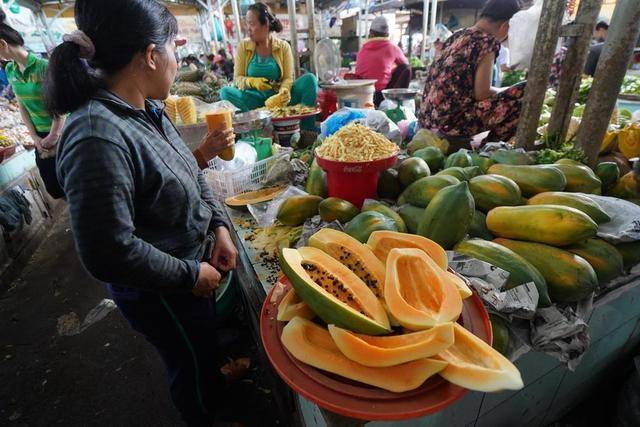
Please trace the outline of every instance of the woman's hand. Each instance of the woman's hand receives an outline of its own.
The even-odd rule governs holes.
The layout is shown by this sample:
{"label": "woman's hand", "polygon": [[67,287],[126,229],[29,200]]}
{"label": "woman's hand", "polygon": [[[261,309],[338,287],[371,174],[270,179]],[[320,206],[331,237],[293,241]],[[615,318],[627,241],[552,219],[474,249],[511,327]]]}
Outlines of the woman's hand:
{"label": "woman's hand", "polygon": [[260,77],[247,77],[245,81],[247,87],[260,91],[264,91],[272,89],[272,86],[266,78]]}
{"label": "woman's hand", "polygon": [[232,240],[228,230],[224,227],[218,227],[215,231],[215,244],[210,261],[210,264],[218,270],[225,272],[235,269],[238,252]]}
{"label": "woman's hand", "polygon": [[279,108],[288,105],[291,99],[290,93],[288,89],[283,88],[280,92],[272,96],[265,101],[265,106],[270,109]]}
{"label": "woman's hand", "polygon": [[43,149],[48,150],[49,150],[55,147],[58,142],[59,138],[59,134],[49,133],[48,135],[40,140],[40,145]]}
{"label": "woman's hand", "polygon": [[213,266],[208,263],[202,262],[200,265],[200,272],[196,284],[192,290],[192,292],[196,297],[205,298],[211,298],[218,287],[221,279],[221,274]]}
{"label": "woman's hand", "polygon": [[233,145],[235,141],[235,136],[232,129],[221,131],[215,130],[208,133],[197,148],[207,162],[217,156],[223,151]]}

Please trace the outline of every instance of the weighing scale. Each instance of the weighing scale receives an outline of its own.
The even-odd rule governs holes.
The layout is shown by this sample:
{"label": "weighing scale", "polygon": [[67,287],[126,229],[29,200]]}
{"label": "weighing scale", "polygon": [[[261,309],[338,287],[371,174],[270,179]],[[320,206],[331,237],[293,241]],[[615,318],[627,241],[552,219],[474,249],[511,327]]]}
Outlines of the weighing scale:
{"label": "weighing scale", "polygon": [[395,123],[399,122],[406,119],[406,115],[402,110],[402,105],[404,101],[415,99],[415,97],[418,93],[418,91],[413,89],[386,89],[382,91],[384,98],[390,101],[394,101],[397,103],[397,107],[395,109],[387,110],[386,115]]}
{"label": "weighing scale", "polygon": [[375,84],[377,80],[371,79],[344,80],[339,78],[341,65],[341,56],[340,51],[336,44],[330,39],[322,39],[317,44],[314,53],[314,59],[316,66],[316,70],[321,88],[332,91],[337,95],[339,108],[344,107],[360,108],[373,107],[373,95],[375,91]]}
{"label": "weighing scale", "polygon": [[271,124],[271,112],[264,110],[254,110],[248,112],[235,114],[233,120],[233,125],[234,133],[240,135],[239,143],[241,141],[251,145],[255,148],[258,156],[257,161],[271,156],[271,146],[272,142],[271,138],[267,138],[261,137],[262,130]]}

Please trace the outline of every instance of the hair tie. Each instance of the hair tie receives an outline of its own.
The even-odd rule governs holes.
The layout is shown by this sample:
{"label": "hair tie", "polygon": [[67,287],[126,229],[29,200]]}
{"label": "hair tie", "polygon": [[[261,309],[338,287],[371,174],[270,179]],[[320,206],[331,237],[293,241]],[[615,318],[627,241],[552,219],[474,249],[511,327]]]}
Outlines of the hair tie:
{"label": "hair tie", "polygon": [[82,30],[76,30],[63,36],[63,41],[73,43],[79,46],[79,56],[81,59],[92,60],[95,55],[95,46],[92,41]]}

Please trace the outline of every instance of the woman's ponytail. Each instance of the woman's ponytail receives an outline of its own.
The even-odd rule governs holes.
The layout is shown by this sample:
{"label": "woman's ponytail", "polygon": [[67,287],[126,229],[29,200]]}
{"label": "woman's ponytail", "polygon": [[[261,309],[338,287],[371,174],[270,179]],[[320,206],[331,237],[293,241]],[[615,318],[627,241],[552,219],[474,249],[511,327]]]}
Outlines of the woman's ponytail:
{"label": "woman's ponytail", "polygon": [[136,54],[142,53],[151,45],[155,45],[156,50],[163,51],[166,44],[174,40],[178,32],[177,20],[164,5],[155,0],[76,0],[74,14],[78,30],[64,37],[65,42],[58,46],[52,53],[45,82],[45,104],[52,114],[63,114],[76,110],[89,100],[104,83],[105,79],[120,71],[128,65]]}
{"label": "woman's ponytail", "polygon": [[96,71],[90,68],[87,60],[80,58],[80,46],[71,42],[63,42],[52,52],[44,84],[44,96],[46,107],[52,115],[62,115],[75,110],[88,101],[95,93],[100,86],[100,79],[96,76]]}
{"label": "woman's ponytail", "polygon": [[279,33],[283,31],[283,26],[281,22],[277,17],[273,16],[273,20],[270,22],[269,27],[269,31]]}

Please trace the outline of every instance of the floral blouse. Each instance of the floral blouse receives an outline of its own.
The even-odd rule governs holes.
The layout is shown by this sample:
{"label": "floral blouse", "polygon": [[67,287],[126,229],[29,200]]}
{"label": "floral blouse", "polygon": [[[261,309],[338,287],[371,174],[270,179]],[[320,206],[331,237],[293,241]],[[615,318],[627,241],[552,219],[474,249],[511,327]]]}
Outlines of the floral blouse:
{"label": "floral blouse", "polygon": [[429,70],[424,90],[419,117],[421,127],[429,129],[436,128],[445,134],[454,133],[469,120],[468,113],[474,110],[474,82],[478,64],[484,56],[493,52],[496,58],[500,49],[500,43],[494,36],[475,28],[467,28],[456,32],[446,41],[440,54],[432,64]]}

